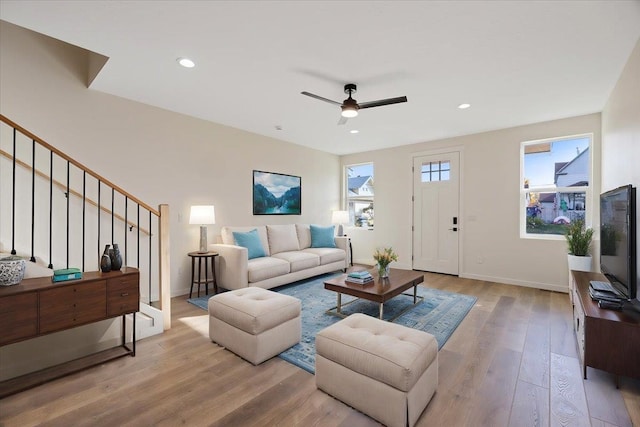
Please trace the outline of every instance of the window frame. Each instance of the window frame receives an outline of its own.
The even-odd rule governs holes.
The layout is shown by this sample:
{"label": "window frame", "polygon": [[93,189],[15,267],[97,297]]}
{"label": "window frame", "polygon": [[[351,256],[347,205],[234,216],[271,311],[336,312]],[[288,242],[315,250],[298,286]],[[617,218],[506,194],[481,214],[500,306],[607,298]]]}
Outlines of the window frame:
{"label": "window frame", "polygon": [[[519,158],[520,162],[519,187],[519,230],[521,239],[554,240],[565,240],[565,236],[558,234],[540,234],[527,232],[526,223],[527,194],[532,192],[539,193],[585,193],[584,209],[585,213],[585,227],[592,227],[594,205],[593,192],[594,185],[593,181],[594,173],[594,133],[584,133],[536,140],[524,141],[520,142]],[[587,186],[559,187],[552,184],[548,185],[525,187],[525,176],[524,165],[525,147],[535,145],[576,139],[589,138],[589,143],[588,147],[589,151],[589,177]]]}
{"label": "window frame", "polygon": [[[344,197],[343,199],[344,209],[349,212],[349,222],[348,226],[372,230],[375,225],[375,165],[373,161],[368,162],[352,163],[343,165],[344,187]],[[361,166],[366,166],[371,165],[372,172],[371,177],[374,181],[373,190],[373,194],[365,196],[355,197],[349,197],[349,176],[348,169],[351,168]],[[373,225],[368,225],[364,227],[356,225],[355,212],[355,207],[352,215],[352,213],[349,206],[351,201],[355,202],[362,201],[360,202],[370,201],[370,203],[373,207],[374,212],[373,221],[374,221]]]}

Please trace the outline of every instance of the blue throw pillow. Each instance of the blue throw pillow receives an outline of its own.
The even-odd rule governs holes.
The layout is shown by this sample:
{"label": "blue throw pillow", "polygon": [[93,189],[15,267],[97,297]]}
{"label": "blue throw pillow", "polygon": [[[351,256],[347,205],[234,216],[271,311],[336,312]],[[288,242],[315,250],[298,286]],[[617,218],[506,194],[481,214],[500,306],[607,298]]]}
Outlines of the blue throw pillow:
{"label": "blue throw pillow", "polygon": [[233,232],[234,239],[236,243],[236,245],[248,248],[248,259],[250,259],[267,256],[262,245],[257,229],[254,229],[248,232]]}
{"label": "blue throw pillow", "polygon": [[323,227],[314,225],[310,225],[311,239],[311,248],[336,248],[334,236],[334,230],[335,226],[331,226]]}

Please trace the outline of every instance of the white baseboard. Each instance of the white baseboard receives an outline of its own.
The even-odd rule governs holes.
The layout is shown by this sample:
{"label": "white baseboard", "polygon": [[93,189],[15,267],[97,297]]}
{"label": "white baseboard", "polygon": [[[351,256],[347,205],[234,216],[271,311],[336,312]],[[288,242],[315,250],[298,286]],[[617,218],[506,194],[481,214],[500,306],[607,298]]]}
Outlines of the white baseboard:
{"label": "white baseboard", "polygon": [[526,287],[546,290],[564,293],[569,293],[568,284],[564,285],[551,284],[525,281],[511,278],[506,278],[473,274],[460,273],[459,277],[469,279],[493,282],[510,285],[521,286]]}

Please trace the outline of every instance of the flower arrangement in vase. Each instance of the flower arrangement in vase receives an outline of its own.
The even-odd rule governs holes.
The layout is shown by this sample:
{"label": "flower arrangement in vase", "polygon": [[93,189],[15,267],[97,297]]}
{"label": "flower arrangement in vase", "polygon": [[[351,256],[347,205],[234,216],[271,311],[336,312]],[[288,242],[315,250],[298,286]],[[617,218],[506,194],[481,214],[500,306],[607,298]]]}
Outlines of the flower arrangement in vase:
{"label": "flower arrangement in vase", "polygon": [[389,275],[389,266],[391,262],[398,260],[398,257],[391,247],[387,248],[377,249],[376,250],[373,257],[377,264],[378,273],[380,278],[387,278]]}

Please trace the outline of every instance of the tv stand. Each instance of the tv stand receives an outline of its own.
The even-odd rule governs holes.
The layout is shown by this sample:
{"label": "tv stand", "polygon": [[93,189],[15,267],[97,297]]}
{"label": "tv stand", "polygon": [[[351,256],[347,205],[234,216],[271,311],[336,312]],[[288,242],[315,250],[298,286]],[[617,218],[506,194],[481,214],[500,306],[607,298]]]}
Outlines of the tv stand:
{"label": "tv stand", "polygon": [[591,299],[589,293],[589,280],[597,280],[606,281],[605,276],[599,273],[575,271],[570,271],[571,277],[570,294],[573,305],[574,329],[577,339],[578,353],[582,363],[584,379],[587,379],[587,366],[609,372],[617,376],[625,376],[640,379],[640,364],[637,359],[640,354],[640,312],[631,309],[627,303],[622,311],[599,309],[597,302]]}

